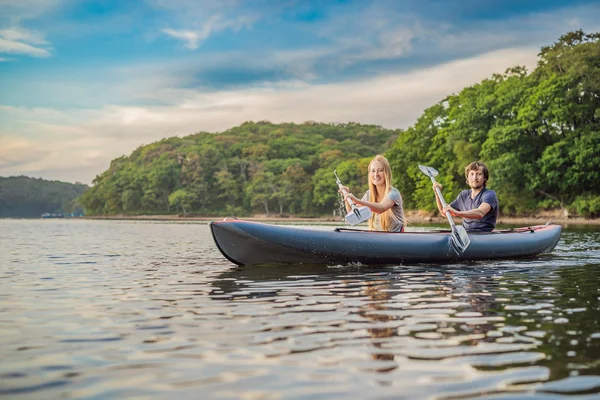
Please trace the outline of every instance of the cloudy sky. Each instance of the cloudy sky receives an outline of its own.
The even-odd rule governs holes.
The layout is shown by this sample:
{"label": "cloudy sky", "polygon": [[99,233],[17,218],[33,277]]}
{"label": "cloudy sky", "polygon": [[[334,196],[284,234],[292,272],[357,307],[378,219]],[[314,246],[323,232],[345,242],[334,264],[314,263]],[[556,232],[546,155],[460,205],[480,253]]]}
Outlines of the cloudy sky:
{"label": "cloudy sky", "polygon": [[111,160],[164,137],[185,136],[199,131],[220,132],[246,121],[298,122],[306,121],[371,123],[390,128],[405,128],[413,124],[423,110],[449,94],[517,64],[534,68],[540,47],[555,42],[559,36],[571,30],[600,31],[600,1],[560,0],[380,0],[316,0],[0,0],[0,176],[22,175],[90,184],[95,176],[107,169]]}

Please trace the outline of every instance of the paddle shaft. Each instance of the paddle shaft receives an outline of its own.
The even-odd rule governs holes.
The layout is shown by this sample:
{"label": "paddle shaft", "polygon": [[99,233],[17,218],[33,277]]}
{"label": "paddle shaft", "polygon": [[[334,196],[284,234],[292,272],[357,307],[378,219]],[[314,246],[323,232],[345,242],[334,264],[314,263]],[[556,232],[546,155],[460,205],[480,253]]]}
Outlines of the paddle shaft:
{"label": "paddle shaft", "polygon": [[[447,205],[442,194],[440,189],[436,186],[435,191],[442,205],[442,207],[446,207]],[[449,211],[446,211],[446,216],[449,222],[453,229],[455,226],[455,224],[451,215]],[[433,184],[437,183],[434,177],[430,177],[430,178]]]}
{"label": "paddle shaft", "polygon": [[[451,213],[446,211],[446,216],[452,229],[451,242],[450,248],[459,256],[464,252],[471,242],[469,237],[465,229],[462,225],[458,226],[454,223]],[[432,182],[435,186],[435,193],[437,197],[437,200],[444,209],[447,205],[435,179],[438,174],[437,170],[431,167],[419,165],[419,168],[425,175],[429,176]]]}
{"label": "paddle shaft", "polygon": [[[345,189],[338,176],[336,171],[334,169],[334,174],[336,177],[336,182],[346,201],[351,207],[352,213],[349,213],[346,217],[346,221],[348,221],[351,225],[355,225],[357,223],[363,222],[367,219],[371,217],[371,210],[366,207],[362,207],[359,209],[356,204],[354,200],[347,196],[348,194],[347,190]],[[366,209],[366,214],[365,212],[364,217],[360,209]],[[356,218],[352,217],[348,217],[353,213]]]}
{"label": "paddle shaft", "polygon": [[338,182],[338,186],[341,190],[343,195],[344,195],[345,199],[348,203],[351,206],[352,210],[356,209],[357,207],[355,203],[351,198],[347,197],[345,197],[348,193],[344,188],[343,190],[343,186],[341,182]]}

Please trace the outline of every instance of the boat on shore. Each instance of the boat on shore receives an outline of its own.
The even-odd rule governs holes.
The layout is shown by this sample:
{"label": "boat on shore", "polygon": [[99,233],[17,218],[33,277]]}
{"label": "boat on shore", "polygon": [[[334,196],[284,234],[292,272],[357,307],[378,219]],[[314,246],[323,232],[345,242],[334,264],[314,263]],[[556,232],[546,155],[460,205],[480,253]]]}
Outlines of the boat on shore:
{"label": "boat on shore", "polygon": [[451,249],[451,230],[435,231],[394,233],[341,228],[330,230],[309,229],[290,226],[281,226],[249,221],[224,219],[224,221],[211,222],[210,226],[213,238],[219,250],[229,260],[236,265],[317,263],[332,265],[358,263],[366,265],[379,265],[428,262],[435,263],[446,263],[468,261],[519,258],[527,258],[552,251],[560,239],[562,229],[560,225],[550,224],[484,233],[469,233],[471,243],[465,251],[459,255]]}

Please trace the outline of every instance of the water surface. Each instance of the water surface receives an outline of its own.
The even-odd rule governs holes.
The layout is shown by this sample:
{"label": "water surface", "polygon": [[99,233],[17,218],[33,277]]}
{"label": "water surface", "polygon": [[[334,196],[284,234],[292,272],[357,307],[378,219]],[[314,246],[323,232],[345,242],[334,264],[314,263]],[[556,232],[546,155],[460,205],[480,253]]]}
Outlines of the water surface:
{"label": "water surface", "polygon": [[4,342],[0,350],[0,396],[27,398],[104,398],[127,397],[158,398],[338,399],[427,398],[598,398],[600,391],[600,232],[595,228],[568,227],[553,254],[522,261],[500,261],[446,265],[402,265],[383,267],[306,265],[235,267],[217,251],[206,224],[65,220],[0,220],[0,333]]}

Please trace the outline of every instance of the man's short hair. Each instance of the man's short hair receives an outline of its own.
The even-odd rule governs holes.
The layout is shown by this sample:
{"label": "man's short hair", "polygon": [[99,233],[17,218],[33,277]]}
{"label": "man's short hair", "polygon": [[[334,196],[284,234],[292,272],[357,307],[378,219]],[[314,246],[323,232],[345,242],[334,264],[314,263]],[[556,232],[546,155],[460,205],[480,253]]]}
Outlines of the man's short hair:
{"label": "man's short hair", "polygon": [[484,176],[484,181],[483,186],[485,187],[487,182],[489,178],[489,172],[487,167],[483,162],[479,161],[477,161],[470,163],[465,169],[465,176],[467,180],[467,184],[468,182],[468,177],[469,171],[477,171],[481,166]]}

